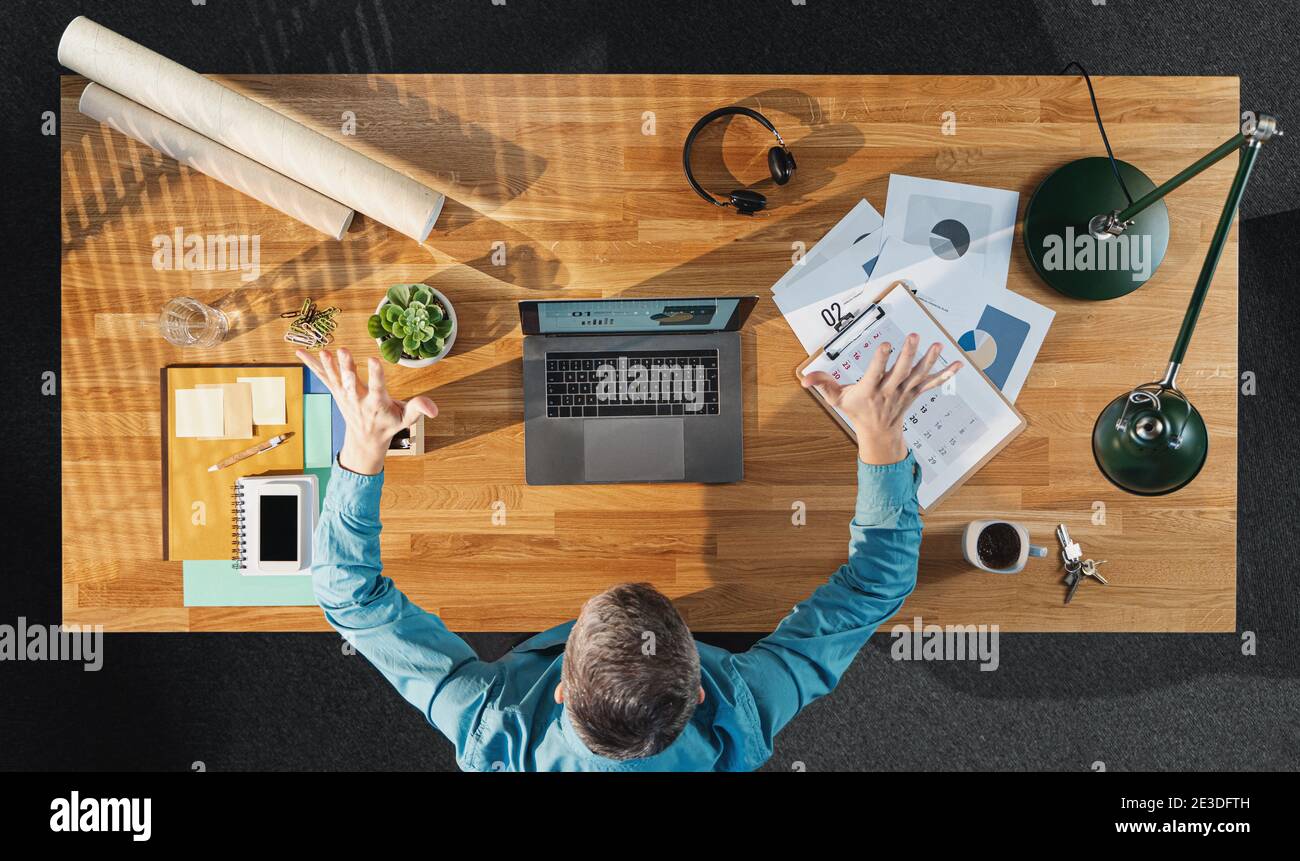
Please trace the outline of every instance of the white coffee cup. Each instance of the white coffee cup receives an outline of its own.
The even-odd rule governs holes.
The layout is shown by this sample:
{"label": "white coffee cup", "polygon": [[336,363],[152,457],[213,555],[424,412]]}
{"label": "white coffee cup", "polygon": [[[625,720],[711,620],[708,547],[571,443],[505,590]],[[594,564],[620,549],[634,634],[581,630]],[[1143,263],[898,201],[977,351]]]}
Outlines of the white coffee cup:
{"label": "white coffee cup", "polygon": [[[1031,544],[1028,531],[1023,525],[1005,520],[976,520],[969,523],[963,534],[962,544],[963,554],[968,563],[981,570],[993,573],[1012,574],[1019,573],[1025,566],[1028,556],[1043,557],[1047,555],[1047,548]],[[1019,540],[1019,551],[1017,559],[1011,566],[1004,568],[993,568],[983,563],[980,559],[978,551],[978,539],[987,527],[1003,523],[1014,530]]]}

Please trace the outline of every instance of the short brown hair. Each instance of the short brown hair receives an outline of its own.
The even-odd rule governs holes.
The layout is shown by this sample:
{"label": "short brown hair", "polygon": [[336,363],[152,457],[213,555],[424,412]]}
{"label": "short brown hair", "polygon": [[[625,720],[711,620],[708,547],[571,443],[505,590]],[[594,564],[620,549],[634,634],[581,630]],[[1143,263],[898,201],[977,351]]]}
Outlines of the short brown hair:
{"label": "short brown hair", "polygon": [[562,667],[565,703],[573,728],[592,752],[616,760],[644,758],[663,751],[677,738],[698,705],[700,685],[699,651],[686,624],[668,598],[647,583],[618,585],[587,601],[569,635]]}

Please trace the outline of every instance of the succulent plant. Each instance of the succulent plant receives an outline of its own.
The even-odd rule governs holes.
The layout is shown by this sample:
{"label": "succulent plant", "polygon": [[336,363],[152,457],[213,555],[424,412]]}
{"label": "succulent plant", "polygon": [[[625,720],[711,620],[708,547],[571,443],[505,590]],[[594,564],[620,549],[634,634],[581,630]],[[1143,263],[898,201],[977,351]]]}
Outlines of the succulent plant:
{"label": "succulent plant", "polygon": [[387,362],[396,363],[402,358],[417,359],[433,358],[441,353],[452,330],[452,322],[443,307],[425,284],[400,284],[389,288],[386,303],[368,321],[368,334],[380,341],[380,354]]}

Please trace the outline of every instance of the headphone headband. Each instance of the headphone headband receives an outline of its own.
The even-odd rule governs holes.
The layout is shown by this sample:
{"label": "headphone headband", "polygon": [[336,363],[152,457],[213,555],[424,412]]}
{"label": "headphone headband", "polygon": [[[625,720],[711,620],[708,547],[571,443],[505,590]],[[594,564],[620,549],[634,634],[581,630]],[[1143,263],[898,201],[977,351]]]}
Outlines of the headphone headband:
{"label": "headphone headband", "polygon": [[[737,204],[734,199],[724,202],[707,192],[693,175],[690,160],[693,143],[704,128],[721,117],[735,115],[746,116],[758,122],[775,136],[780,149],[788,151],[782,137],[775,127],[767,118],[757,111],[743,106],[735,105],[715,109],[699,119],[687,135],[683,149],[683,169],[688,182],[700,197],[718,207],[729,207]],[[752,214],[755,209],[750,209],[744,206],[737,206],[737,210],[745,214]],[[749,195],[758,195],[754,192],[744,192]]]}

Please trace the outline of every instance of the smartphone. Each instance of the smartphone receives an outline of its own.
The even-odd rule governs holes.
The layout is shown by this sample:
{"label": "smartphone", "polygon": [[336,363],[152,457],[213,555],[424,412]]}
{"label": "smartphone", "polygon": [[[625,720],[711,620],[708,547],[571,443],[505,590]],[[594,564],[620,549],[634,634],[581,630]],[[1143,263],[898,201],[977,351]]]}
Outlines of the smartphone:
{"label": "smartphone", "polygon": [[295,483],[269,483],[262,487],[256,499],[258,511],[253,514],[257,519],[257,567],[264,573],[296,573],[304,568],[304,537],[300,533],[304,500],[302,486]]}

